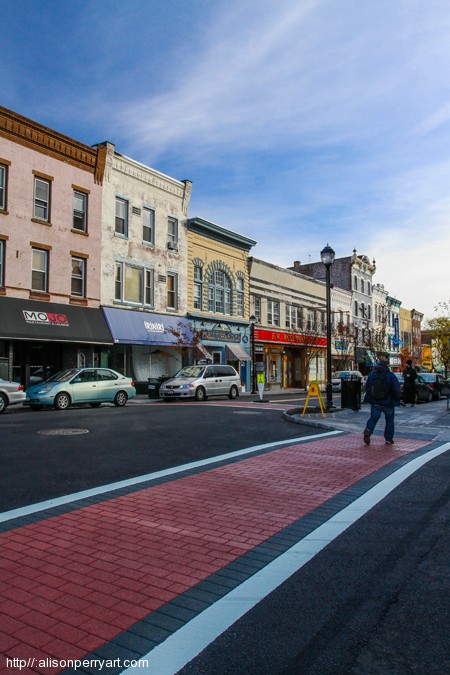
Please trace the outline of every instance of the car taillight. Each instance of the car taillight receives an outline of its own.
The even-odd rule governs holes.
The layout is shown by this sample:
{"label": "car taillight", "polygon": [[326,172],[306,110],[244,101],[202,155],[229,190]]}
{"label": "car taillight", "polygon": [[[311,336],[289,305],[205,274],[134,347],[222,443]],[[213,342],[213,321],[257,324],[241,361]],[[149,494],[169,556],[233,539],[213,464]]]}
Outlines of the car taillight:
{"label": "car taillight", "polygon": [[131,386],[133,386],[134,388],[135,384],[133,380],[131,382]]}
{"label": "car taillight", "polygon": [[23,391],[24,389],[25,388],[21,385],[18,385],[18,391]]}

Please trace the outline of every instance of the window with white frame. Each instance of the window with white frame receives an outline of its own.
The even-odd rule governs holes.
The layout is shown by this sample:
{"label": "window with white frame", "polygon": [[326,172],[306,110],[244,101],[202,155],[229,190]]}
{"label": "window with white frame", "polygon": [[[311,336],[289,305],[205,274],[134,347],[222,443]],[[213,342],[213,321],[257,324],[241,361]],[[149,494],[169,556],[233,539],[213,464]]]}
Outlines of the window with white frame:
{"label": "window with white frame", "polygon": [[154,271],[149,269],[144,269],[144,304],[151,306],[155,305],[154,304]]}
{"label": "window with white frame", "polygon": [[33,248],[32,251],[32,270],[31,289],[35,291],[48,292],[48,274],[49,252],[48,250]]}
{"label": "window with white frame", "polygon": [[261,298],[259,297],[255,297],[254,300],[254,315],[256,319],[257,323],[261,323]]}
{"label": "window with white frame", "polygon": [[229,276],[222,270],[214,270],[209,285],[209,310],[215,313],[231,315],[232,313],[232,285]]}
{"label": "window with white frame", "polygon": [[7,166],[3,164],[0,164],[0,210],[6,210],[7,204]]}
{"label": "window with white frame", "polygon": [[316,320],[315,311],[310,309],[307,310],[306,329],[311,332],[316,330]]}
{"label": "window with white frame", "polygon": [[292,305],[286,305],[286,328],[291,328],[295,329],[300,327],[301,323],[300,324],[301,318],[301,313],[300,315],[301,310],[300,308]]}
{"label": "window with white frame", "polygon": [[178,309],[178,274],[170,272],[167,275],[167,309]]}
{"label": "window with white frame", "polygon": [[194,309],[202,310],[203,286],[203,268],[199,265],[194,265]]}
{"label": "window with white frame", "polygon": [[74,190],[73,195],[73,229],[82,232],[87,232],[87,194],[77,190]]}
{"label": "window with white frame", "polygon": [[129,208],[128,201],[120,197],[116,197],[115,204],[115,233],[127,237],[128,235],[128,212]]}
{"label": "window with white frame", "polygon": [[86,260],[83,258],[72,256],[71,263],[71,295],[77,297],[86,298]]}
{"label": "window with white frame", "polygon": [[358,303],[356,300],[354,303],[354,313],[355,317],[358,317]]}
{"label": "window with white frame", "polygon": [[280,303],[272,300],[268,300],[267,305],[267,321],[268,325],[280,326]]}
{"label": "window with white frame", "polygon": [[51,185],[50,181],[36,176],[34,182],[34,217],[45,222],[50,222],[50,205]]}
{"label": "window with white frame", "polygon": [[131,265],[121,262],[117,262],[115,272],[115,300],[117,301],[139,305],[147,305],[152,306],[154,302],[154,271],[148,268]]}
{"label": "window with white frame", "polygon": [[358,279],[356,275],[354,275],[353,278],[353,286],[354,290],[357,290],[358,288]]}
{"label": "window with white frame", "polygon": [[173,244],[178,244],[178,220],[172,217],[168,217],[168,224],[167,239],[168,243]]}
{"label": "window with white frame", "polygon": [[144,206],[143,211],[143,241],[147,243],[154,244],[154,240],[155,234],[154,230],[155,224],[155,211],[152,209]]}
{"label": "window with white frame", "polygon": [[5,241],[2,239],[0,239],[0,287],[4,287],[5,283]]}
{"label": "window with white frame", "polygon": [[237,301],[237,316],[244,316],[244,279],[238,276],[237,283],[237,297],[236,295]]}

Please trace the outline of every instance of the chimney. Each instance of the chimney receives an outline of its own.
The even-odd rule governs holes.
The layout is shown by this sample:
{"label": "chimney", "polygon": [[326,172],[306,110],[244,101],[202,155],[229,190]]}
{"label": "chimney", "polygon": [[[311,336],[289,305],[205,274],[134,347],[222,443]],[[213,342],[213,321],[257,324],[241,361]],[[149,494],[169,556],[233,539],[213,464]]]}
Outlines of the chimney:
{"label": "chimney", "polygon": [[298,261],[294,261],[293,266],[294,271],[299,272],[300,270],[301,265],[301,261],[297,260]]}

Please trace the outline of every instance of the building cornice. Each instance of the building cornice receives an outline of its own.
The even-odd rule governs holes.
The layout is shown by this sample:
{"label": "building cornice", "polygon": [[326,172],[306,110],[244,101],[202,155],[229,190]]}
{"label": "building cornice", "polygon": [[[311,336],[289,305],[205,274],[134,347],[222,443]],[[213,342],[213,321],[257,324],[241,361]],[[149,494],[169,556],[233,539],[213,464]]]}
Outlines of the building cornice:
{"label": "building cornice", "polygon": [[244,250],[248,252],[257,242],[254,240],[229,230],[209,221],[203,219],[199,217],[188,219],[188,230],[215,240]]}
{"label": "building cornice", "polygon": [[0,136],[53,158],[63,161],[93,174],[96,184],[102,184],[105,161],[105,152],[84,144],[7,109],[0,105]]}

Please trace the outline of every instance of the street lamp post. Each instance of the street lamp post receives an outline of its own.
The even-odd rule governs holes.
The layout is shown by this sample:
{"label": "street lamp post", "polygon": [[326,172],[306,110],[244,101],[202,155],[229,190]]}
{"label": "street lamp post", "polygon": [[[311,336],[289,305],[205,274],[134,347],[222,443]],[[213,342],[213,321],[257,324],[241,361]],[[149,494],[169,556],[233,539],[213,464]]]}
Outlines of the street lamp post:
{"label": "street lamp post", "polygon": [[328,244],[320,253],[322,262],[326,269],[326,304],[327,326],[327,368],[326,399],[326,409],[329,410],[334,408],[332,395],[332,382],[331,351],[331,277],[330,270],[335,258],[335,252]]}
{"label": "street lamp post", "polygon": [[255,352],[255,333],[254,335],[255,328],[255,324],[257,321],[256,317],[253,315],[249,317],[250,327],[250,335],[251,357],[251,394],[257,394],[256,383]]}

